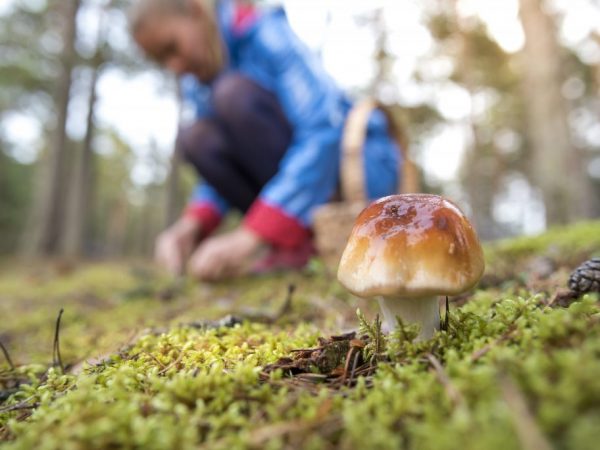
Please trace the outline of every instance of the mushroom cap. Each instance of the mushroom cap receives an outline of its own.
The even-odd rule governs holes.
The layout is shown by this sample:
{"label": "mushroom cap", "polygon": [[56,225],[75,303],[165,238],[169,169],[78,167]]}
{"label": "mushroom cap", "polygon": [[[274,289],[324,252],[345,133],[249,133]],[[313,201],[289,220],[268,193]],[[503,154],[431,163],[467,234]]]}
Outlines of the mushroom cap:
{"label": "mushroom cap", "polygon": [[482,276],[484,269],[484,260],[481,245],[472,225],[456,205],[440,196],[427,194],[399,194],[382,198],[370,204],[358,216],[342,256],[338,269],[338,279],[344,287],[359,297],[385,296],[408,297],[421,297],[435,295],[456,295],[473,287]]}

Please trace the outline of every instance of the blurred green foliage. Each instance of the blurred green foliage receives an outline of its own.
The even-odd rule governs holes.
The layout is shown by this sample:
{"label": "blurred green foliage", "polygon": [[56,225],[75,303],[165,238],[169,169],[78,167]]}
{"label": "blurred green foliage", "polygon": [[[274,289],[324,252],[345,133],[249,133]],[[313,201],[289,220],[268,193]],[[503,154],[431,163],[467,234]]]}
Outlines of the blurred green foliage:
{"label": "blurred green foliage", "polygon": [[34,177],[32,167],[28,165],[23,165],[6,156],[3,152],[0,143],[0,255],[13,253],[17,249],[18,239],[15,239],[24,227],[30,202],[33,185],[31,181]]}

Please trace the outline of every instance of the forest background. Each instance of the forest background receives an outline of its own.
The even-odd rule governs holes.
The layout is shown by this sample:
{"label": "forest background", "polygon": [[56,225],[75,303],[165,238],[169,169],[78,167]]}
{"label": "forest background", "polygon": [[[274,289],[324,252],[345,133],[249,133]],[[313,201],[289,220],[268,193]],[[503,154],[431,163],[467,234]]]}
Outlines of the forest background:
{"label": "forest background", "polygon": [[[392,105],[406,127],[411,142],[410,151],[422,170],[425,190],[450,196],[468,212],[484,240],[540,232],[548,227],[600,216],[600,2],[596,0],[512,0],[296,1],[284,1],[291,22],[301,36],[321,57],[329,70],[354,99],[371,94]],[[194,182],[194,174],[173,156],[173,140],[178,121],[185,120],[186,112],[177,102],[176,83],[171,77],[145,61],[127,34],[126,0],[3,0],[0,8],[0,255],[102,258],[143,257],[150,255],[155,235],[177,217]]]}

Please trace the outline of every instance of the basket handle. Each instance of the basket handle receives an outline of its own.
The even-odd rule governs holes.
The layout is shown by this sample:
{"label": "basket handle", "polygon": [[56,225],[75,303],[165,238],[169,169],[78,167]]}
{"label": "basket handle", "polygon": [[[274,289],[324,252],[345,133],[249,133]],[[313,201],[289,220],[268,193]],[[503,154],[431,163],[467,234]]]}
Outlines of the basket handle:
{"label": "basket handle", "polygon": [[342,199],[352,201],[367,201],[367,196],[365,190],[365,180],[363,158],[364,145],[366,138],[369,117],[374,109],[380,109],[387,119],[389,130],[401,153],[401,167],[398,171],[399,175],[398,193],[419,192],[420,180],[419,172],[415,163],[411,160],[408,149],[408,141],[402,128],[389,108],[372,98],[367,98],[355,104],[349,113],[344,128],[342,137],[340,178]]}

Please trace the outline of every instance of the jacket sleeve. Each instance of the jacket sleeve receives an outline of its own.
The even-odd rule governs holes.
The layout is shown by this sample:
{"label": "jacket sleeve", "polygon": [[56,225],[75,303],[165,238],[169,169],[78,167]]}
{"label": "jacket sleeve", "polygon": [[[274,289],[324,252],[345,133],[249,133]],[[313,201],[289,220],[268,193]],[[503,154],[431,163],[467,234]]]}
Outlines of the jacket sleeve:
{"label": "jacket sleeve", "polygon": [[272,87],[294,129],[292,141],[283,158],[278,172],[267,184],[245,217],[245,225],[273,244],[285,247],[297,246],[310,235],[310,228],[315,207],[328,201],[333,195],[338,177],[339,155],[339,143],[345,112],[343,95],[323,69],[319,61],[297,37],[291,29],[282,11],[265,21],[255,30],[252,43],[255,61],[264,67],[265,84]]}
{"label": "jacket sleeve", "polygon": [[[228,209],[228,205],[216,191],[213,187],[201,181],[197,185],[193,191],[188,204],[184,211],[184,216],[191,217],[201,222],[204,237],[209,234],[220,224],[222,218]],[[188,122],[195,121],[211,114],[209,98],[210,94],[209,87],[202,85],[193,75],[185,75],[180,78],[180,89],[182,100],[182,122]]]}
{"label": "jacket sleeve", "polygon": [[179,78],[179,86],[181,97],[183,114],[182,121],[188,122],[208,116],[212,113],[210,105],[210,88],[200,83],[194,75],[186,74]]}
{"label": "jacket sleeve", "polygon": [[225,200],[209,185],[201,181],[195,188],[188,204],[184,211],[184,215],[199,221],[202,225],[202,234],[205,236],[213,232],[218,226],[229,208]]}

